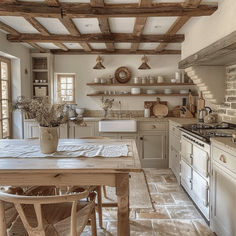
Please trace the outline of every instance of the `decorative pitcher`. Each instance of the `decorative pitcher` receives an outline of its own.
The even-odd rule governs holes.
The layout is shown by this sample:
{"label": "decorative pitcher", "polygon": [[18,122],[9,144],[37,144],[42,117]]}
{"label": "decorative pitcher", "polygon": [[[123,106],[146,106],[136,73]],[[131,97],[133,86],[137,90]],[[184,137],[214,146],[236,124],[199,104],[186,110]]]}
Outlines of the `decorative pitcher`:
{"label": "decorative pitcher", "polygon": [[57,151],[59,137],[58,134],[58,126],[56,127],[44,127],[40,126],[40,146],[41,152],[45,154],[49,154],[53,153]]}

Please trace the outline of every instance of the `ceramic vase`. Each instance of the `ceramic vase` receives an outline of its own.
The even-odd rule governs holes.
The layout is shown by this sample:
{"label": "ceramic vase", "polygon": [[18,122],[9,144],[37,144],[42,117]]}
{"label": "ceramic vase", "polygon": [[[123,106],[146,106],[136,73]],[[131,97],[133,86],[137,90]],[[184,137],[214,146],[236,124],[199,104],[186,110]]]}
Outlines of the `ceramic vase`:
{"label": "ceramic vase", "polygon": [[49,154],[53,153],[57,151],[59,137],[58,132],[58,128],[60,127],[41,127],[40,125],[40,146],[41,152],[45,154]]}

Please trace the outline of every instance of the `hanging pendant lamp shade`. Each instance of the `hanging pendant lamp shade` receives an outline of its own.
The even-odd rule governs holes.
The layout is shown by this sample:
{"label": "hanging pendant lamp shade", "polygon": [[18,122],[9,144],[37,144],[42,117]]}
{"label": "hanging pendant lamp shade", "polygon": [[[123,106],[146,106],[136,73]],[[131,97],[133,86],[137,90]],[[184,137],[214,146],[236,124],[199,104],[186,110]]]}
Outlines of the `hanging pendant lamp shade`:
{"label": "hanging pendant lamp shade", "polygon": [[97,62],[95,66],[94,65],[93,69],[104,69],[106,68],[102,65],[102,61],[103,61],[101,57],[99,55],[96,59],[96,63]]}
{"label": "hanging pendant lamp shade", "polygon": [[151,67],[147,64],[148,60],[146,56],[143,56],[141,59],[142,63],[139,67],[138,69],[151,69]]}

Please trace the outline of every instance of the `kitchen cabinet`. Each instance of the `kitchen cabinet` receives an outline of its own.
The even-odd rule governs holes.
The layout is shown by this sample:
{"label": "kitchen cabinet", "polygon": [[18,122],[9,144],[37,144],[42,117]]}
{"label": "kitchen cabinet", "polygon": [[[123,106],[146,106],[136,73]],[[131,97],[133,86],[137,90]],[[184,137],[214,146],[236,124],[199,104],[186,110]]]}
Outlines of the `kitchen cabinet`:
{"label": "kitchen cabinet", "polygon": [[221,149],[221,147],[216,147],[213,142],[212,149],[212,170],[213,174],[212,179],[212,185],[213,187],[211,195],[212,200],[211,207],[211,223],[210,221],[211,229],[219,236],[231,236],[236,235],[236,226],[235,222],[236,216],[235,206],[236,194],[236,165],[232,165],[232,160],[236,161],[236,154],[229,150]]}
{"label": "kitchen cabinet", "polygon": [[179,184],[180,182],[180,142],[181,132],[178,128],[176,123],[170,121],[169,124],[169,169],[170,167],[176,177],[176,178]]}
{"label": "kitchen cabinet", "polygon": [[167,147],[167,132],[163,131],[157,131],[153,132],[149,131],[143,131],[139,133],[139,142],[138,144],[139,148],[139,152],[141,163],[144,168],[150,167],[157,168],[165,168],[168,166]]}
{"label": "kitchen cabinet", "polygon": [[72,139],[80,138],[85,137],[89,137],[96,136],[95,133],[95,122],[86,122],[87,125],[83,127],[84,126],[81,126],[77,125],[72,122],[70,122],[69,125],[69,138]]}
{"label": "kitchen cabinet", "polygon": [[[39,125],[36,121],[32,120],[25,120],[24,125],[24,139],[39,138]],[[59,138],[63,139],[67,139],[68,137],[68,124],[64,124],[60,126],[59,131]]]}

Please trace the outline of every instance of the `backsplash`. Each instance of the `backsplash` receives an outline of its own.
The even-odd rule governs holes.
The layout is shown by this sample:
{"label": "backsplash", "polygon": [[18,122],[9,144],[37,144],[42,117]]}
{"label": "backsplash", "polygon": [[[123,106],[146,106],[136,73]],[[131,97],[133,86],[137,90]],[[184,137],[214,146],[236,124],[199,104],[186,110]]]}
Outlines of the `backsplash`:
{"label": "backsplash", "polygon": [[224,104],[220,105],[217,111],[217,112],[219,116],[219,120],[236,124],[236,64],[226,68],[227,79],[226,80],[226,91],[225,100]]}

